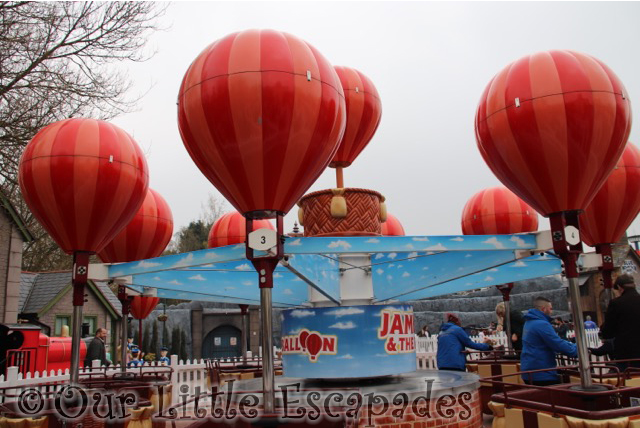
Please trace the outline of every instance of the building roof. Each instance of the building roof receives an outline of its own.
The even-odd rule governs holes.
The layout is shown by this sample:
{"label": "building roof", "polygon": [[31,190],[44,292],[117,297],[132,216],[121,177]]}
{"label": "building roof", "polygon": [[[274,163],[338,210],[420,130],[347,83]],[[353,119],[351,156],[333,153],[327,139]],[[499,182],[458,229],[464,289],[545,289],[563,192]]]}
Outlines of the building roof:
{"label": "building roof", "polygon": [[[71,287],[71,282],[72,276],[71,271],[65,271],[61,272],[43,272],[37,273],[23,272],[21,276],[20,299],[20,313],[37,313],[46,312],[48,308],[64,296]],[[96,281],[97,282],[89,281],[88,285],[105,305],[109,309],[118,317],[122,316],[121,305],[117,298],[113,293],[106,282]]]}
{"label": "building roof", "polygon": [[4,210],[17,227],[21,234],[25,242],[30,242],[34,240],[33,236],[26,226],[25,222],[11,203],[4,193],[0,191],[0,205]]}

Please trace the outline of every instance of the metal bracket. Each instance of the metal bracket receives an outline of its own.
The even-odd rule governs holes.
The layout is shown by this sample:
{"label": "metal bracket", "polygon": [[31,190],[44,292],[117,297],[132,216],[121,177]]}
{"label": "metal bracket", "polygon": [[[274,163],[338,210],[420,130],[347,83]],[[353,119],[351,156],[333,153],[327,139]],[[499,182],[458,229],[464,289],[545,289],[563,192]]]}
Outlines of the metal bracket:
{"label": "metal bracket", "polygon": [[519,97],[516,97],[515,100],[515,104],[516,108],[519,108],[521,106]]}

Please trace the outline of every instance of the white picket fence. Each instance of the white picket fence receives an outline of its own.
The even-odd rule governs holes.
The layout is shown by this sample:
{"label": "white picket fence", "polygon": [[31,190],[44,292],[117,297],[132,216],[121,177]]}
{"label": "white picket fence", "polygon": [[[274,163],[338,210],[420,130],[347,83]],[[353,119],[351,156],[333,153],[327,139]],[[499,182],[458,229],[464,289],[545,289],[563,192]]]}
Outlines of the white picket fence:
{"label": "white picket fence", "polygon": [[[437,352],[437,335],[432,335],[428,337],[416,337],[417,368],[425,370],[437,369],[437,364],[436,360]],[[505,332],[500,332],[497,334],[483,337],[479,336],[469,336],[475,342],[481,343],[487,338],[491,339],[497,345],[507,346],[507,338]],[[598,336],[599,330],[596,329],[586,330],[587,347],[592,348],[596,348],[603,345]],[[472,360],[479,358],[479,354],[471,354],[468,358]],[[569,331],[567,337],[570,338],[576,337],[574,331]],[[592,356],[592,361],[601,361],[605,358]]]}

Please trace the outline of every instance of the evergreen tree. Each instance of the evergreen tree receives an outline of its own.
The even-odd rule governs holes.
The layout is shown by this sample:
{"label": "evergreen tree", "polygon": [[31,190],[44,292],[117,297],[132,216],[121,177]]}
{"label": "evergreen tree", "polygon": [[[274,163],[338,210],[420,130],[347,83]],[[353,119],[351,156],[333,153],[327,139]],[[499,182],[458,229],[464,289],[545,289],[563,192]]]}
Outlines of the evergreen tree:
{"label": "evergreen tree", "polygon": [[162,341],[161,345],[170,348],[171,341],[169,335],[168,329],[166,325],[166,322],[163,322]]}
{"label": "evergreen tree", "polygon": [[186,332],[183,330],[181,330],[180,337],[180,359],[185,360],[186,360],[188,356],[187,353],[187,341]]}
{"label": "evergreen tree", "polygon": [[149,343],[150,349],[146,352],[150,353],[153,353],[158,354],[158,328],[157,321],[154,320],[153,325],[152,334],[150,344]]}
{"label": "evergreen tree", "polygon": [[172,330],[171,340],[170,355],[179,355],[180,349],[180,329],[176,326],[174,326]]}
{"label": "evergreen tree", "polygon": [[143,342],[141,345],[140,344],[142,352],[146,353],[149,352],[150,339],[149,336],[149,329],[143,326]]}

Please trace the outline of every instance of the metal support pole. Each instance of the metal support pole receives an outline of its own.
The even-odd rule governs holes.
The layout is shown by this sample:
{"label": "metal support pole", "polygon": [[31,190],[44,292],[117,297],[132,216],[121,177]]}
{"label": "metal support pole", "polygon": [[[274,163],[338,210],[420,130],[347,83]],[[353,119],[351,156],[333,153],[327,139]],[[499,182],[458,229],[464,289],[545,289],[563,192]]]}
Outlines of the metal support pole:
{"label": "metal support pole", "polygon": [[70,384],[77,385],[79,380],[80,354],[81,333],[83,317],[82,312],[85,298],[84,293],[84,287],[88,278],[88,268],[90,252],[74,252],[72,281],[73,285],[73,306],[72,329],[72,340],[70,370]]}
{"label": "metal support pole", "polygon": [[337,188],[344,188],[343,169],[342,167],[336,167],[336,178]]}
{"label": "metal support pole", "polygon": [[121,374],[126,372],[126,367],[127,363],[126,361],[127,357],[128,339],[127,329],[128,317],[124,310],[124,303],[123,305],[123,314],[121,326],[121,351],[120,356],[121,360],[120,369]]}
{"label": "metal support pole", "polygon": [[576,337],[576,341],[578,356],[578,368],[580,375],[582,389],[590,389],[593,385],[590,371],[589,362],[590,362],[587,348],[585,331],[583,317],[580,305],[580,300],[579,283],[577,277],[568,278],[571,303],[571,309],[574,322],[574,329]]}
{"label": "metal support pole", "polygon": [[260,288],[260,295],[262,318],[262,342],[263,388],[264,414],[272,414],[275,412],[274,393],[274,372],[273,351],[272,328],[272,288]]}
{"label": "metal support pole", "polygon": [[143,336],[142,332],[143,322],[142,318],[140,319],[139,320],[139,338],[138,348],[140,351],[141,354],[142,352],[142,344]]}
{"label": "metal support pole", "polygon": [[242,327],[241,336],[241,342],[242,362],[243,366],[247,366],[247,321],[248,305],[240,304],[241,314]]}

